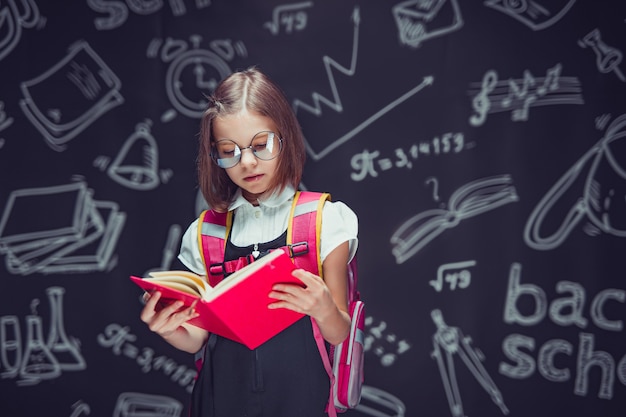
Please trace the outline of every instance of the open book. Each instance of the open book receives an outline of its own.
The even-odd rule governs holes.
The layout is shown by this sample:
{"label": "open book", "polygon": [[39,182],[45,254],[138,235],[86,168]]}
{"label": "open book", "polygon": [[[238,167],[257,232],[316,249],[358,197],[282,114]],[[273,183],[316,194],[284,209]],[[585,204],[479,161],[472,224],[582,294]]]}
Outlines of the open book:
{"label": "open book", "polygon": [[214,287],[209,286],[204,278],[187,271],[164,271],[152,272],[145,278],[130,276],[131,280],[148,292],[157,290],[161,292],[161,299],[165,301],[182,300],[187,307],[197,300],[195,308],[199,316],[189,321],[189,323],[243,344],[249,348],[254,349],[304,316],[303,314],[286,309],[270,309],[266,306],[275,300],[268,296],[275,283],[293,283],[303,286],[302,282],[291,274],[295,266],[285,251],[275,250],[227,277]]}

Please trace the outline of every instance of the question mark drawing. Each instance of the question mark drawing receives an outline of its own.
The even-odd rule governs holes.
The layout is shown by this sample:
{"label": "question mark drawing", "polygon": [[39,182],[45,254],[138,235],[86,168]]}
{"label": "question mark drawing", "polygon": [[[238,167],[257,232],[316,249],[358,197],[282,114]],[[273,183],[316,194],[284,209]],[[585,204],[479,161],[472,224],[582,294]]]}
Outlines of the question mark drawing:
{"label": "question mark drawing", "polygon": [[430,177],[426,179],[425,184],[427,185],[432,182],[434,184],[433,189],[433,197],[435,201],[439,201],[438,188],[438,182],[436,178],[434,177]]}

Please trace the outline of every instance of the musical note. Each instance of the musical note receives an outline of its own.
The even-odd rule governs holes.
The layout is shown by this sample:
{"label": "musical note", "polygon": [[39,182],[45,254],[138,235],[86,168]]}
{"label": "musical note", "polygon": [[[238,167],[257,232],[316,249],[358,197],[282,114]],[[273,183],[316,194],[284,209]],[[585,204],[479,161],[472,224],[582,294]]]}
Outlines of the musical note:
{"label": "musical note", "polygon": [[481,126],[485,121],[488,113],[491,107],[491,102],[489,97],[489,93],[493,92],[498,80],[497,72],[490,70],[483,77],[481,91],[476,95],[472,101],[473,109],[478,113],[470,116],[470,124],[473,126]]}

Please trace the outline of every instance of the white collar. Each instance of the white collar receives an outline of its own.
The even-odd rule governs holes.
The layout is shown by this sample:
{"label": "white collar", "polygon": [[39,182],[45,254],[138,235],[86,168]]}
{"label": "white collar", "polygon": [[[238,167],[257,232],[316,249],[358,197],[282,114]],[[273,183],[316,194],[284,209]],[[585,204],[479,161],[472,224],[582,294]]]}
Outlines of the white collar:
{"label": "white collar", "polygon": [[[292,186],[288,185],[279,193],[275,192],[267,195],[264,194],[259,197],[257,201],[261,207],[277,207],[292,199],[295,193],[295,189]],[[240,187],[235,194],[235,198],[229,207],[229,210],[233,210],[239,207],[246,205],[253,206],[250,202],[243,197],[241,189]]]}

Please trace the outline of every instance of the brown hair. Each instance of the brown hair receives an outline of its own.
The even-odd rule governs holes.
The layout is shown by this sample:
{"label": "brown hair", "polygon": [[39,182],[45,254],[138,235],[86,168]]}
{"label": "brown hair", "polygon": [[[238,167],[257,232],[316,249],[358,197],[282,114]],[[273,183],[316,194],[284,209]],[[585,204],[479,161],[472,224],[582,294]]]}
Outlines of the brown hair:
{"label": "brown hair", "polygon": [[255,66],[231,74],[219,83],[208,100],[208,107],[202,116],[199,143],[199,153],[197,158],[199,187],[205,199],[211,208],[221,211],[226,210],[238,188],[230,179],[224,169],[220,168],[211,158],[210,153],[214,141],[212,127],[215,118],[235,114],[245,109],[256,112],[271,119],[278,129],[278,134],[283,140],[283,149],[279,156],[275,180],[270,189],[280,191],[290,184],[296,189],[299,185],[306,156],[303,134],[294,112],[281,88]]}

